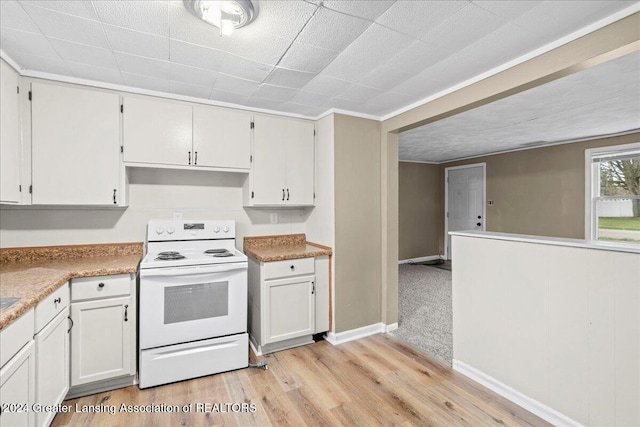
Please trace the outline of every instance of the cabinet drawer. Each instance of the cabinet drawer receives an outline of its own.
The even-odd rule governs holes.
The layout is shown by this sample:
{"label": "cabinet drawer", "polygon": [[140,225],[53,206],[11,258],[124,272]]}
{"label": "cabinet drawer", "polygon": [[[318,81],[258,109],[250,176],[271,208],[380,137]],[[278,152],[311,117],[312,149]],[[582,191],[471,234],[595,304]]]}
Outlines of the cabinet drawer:
{"label": "cabinet drawer", "polygon": [[267,262],[264,265],[265,280],[284,277],[288,277],[309,274],[314,274],[314,258],[301,258],[299,259],[295,259],[279,261]]}
{"label": "cabinet drawer", "polygon": [[69,306],[70,299],[68,282],[64,284],[64,285],[40,302],[38,304],[35,309],[35,332],[37,333],[49,323],[59,313]]}
{"label": "cabinet drawer", "polygon": [[34,310],[31,309],[0,331],[0,366],[4,366],[21,348],[33,338],[34,332]]}
{"label": "cabinet drawer", "polygon": [[101,298],[119,296],[125,296],[130,294],[131,282],[130,275],[125,274],[121,275],[90,277],[73,279],[71,285],[71,293],[72,301],[79,301],[83,300]]}

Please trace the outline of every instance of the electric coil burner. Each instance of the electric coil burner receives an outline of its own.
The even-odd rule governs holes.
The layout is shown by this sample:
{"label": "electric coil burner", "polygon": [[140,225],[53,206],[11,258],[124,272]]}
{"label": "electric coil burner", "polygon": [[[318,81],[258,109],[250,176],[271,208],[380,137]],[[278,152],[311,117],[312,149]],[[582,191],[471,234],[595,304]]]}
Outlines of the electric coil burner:
{"label": "electric coil burner", "polygon": [[147,233],[147,254],[140,264],[139,325],[139,387],[143,388],[248,367],[247,300],[247,257],[235,248],[235,221],[149,221]]}

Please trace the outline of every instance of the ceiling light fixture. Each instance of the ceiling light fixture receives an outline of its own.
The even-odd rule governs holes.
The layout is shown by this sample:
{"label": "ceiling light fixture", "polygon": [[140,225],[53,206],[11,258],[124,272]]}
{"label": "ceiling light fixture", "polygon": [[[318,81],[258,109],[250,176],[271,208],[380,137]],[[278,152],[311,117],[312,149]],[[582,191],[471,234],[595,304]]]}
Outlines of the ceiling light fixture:
{"label": "ceiling light fixture", "polygon": [[257,15],[257,11],[250,0],[183,0],[186,9],[195,16],[201,19],[211,25],[218,27],[220,31],[220,36],[225,35],[231,35],[235,29],[245,26],[254,20]]}

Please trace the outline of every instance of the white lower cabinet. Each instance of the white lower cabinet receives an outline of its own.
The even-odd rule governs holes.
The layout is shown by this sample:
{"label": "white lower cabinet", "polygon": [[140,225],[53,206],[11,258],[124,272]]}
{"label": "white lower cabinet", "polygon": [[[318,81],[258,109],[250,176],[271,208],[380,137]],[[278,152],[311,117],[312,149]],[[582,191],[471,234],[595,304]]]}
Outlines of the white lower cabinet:
{"label": "white lower cabinet", "polygon": [[[36,402],[41,405],[57,405],[63,401],[69,389],[69,331],[68,306],[43,329],[35,335],[36,353]],[[55,412],[38,411],[36,415],[36,425],[40,427],[49,425],[55,416]]]}
{"label": "white lower cabinet", "polygon": [[71,318],[73,322],[71,333],[71,388],[114,378],[136,375],[135,330],[135,281],[127,274],[111,276],[91,277],[71,280]]}
{"label": "white lower cabinet", "polygon": [[307,335],[312,335],[314,331],[314,319],[315,309],[314,296],[315,276],[304,276],[289,279],[271,280],[265,280],[263,288],[265,292],[264,299],[264,335],[263,343],[267,344]]}
{"label": "white lower cabinet", "polygon": [[25,426],[29,427],[35,425],[35,415],[32,410],[32,406],[35,401],[36,382],[35,379],[35,358],[34,343],[33,339],[0,369],[0,402],[3,408],[0,414],[0,426],[4,427]]}

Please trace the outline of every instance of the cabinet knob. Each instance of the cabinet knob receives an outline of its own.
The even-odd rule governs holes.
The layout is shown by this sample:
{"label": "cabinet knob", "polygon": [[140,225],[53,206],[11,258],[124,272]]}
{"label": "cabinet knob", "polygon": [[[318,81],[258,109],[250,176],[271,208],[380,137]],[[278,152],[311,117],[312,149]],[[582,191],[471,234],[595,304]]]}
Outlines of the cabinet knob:
{"label": "cabinet knob", "polygon": [[102,282],[100,282],[98,285],[99,288],[102,288],[106,285]]}
{"label": "cabinet knob", "polygon": [[293,265],[290,266],[291,271],[294,271],[295,270],[295,266]]}
{"label": "cabinet knob", "polygon": [[54,299],[54,303],[56,304],[61,303],[61,297]]}

